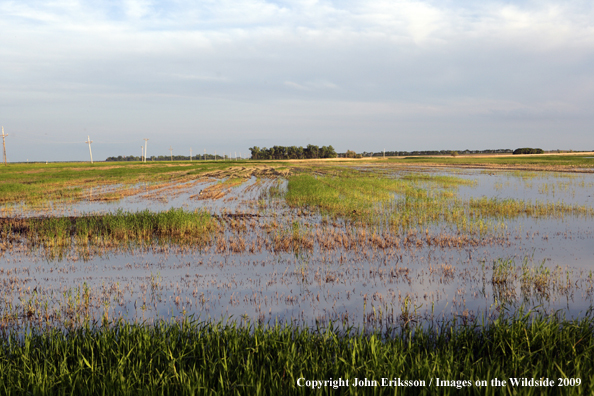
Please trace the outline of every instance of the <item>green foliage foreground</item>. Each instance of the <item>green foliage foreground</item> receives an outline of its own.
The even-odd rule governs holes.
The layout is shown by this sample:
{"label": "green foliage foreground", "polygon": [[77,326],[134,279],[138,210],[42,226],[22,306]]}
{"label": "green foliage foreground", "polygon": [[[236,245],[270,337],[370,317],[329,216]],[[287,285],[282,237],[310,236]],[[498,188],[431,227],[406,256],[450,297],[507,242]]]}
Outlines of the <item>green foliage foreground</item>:
{"label": "green foliage foreground", "polygon": [[[152,326],[120,322],[113,325],[65,331],[34,331],[28,334],[4,333],[0,339],[0,394],[117,394],[121,395],[144,394],[272,395],[305,394],[504,394],[592,394],[594,343],[592,317],[572,322],[559,318],[516,314],[513,318],[499,319],[488,325],[442,325],[439,329],[401,330],[395,338],[355,333],[342,335],[331,327],[318,331],[285,326],[247,328],[235,325],[189,322],[162,323]],[[550,379],[554,387],[511,386],[509,378]],[[334,389],[331,382],[314,392],[303,385],[309,380],[350,380],[349,385]],[[425,386],[381,386],[382,379],[406,381],[425,381]],[[378,387],[351,386],[355,378],[377,381]],[[495,378],[507,381],[506,389],[491,384]],[[436,387],[436,378],[454,385]],[[476,380],[486,381],[488,386],[476,387]],[[472,385],[464,387],[462,381],[471,381]],[[564,382],[575,386],[559,387]]]}

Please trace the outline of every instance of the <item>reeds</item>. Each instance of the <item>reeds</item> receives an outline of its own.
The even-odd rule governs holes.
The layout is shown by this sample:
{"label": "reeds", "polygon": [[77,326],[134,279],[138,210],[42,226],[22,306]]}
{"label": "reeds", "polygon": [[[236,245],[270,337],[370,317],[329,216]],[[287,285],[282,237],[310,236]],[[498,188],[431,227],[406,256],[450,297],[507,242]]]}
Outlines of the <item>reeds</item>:
{"label": "reeds", "polygon": [[78,217],[50,217],[25,220],[26,226],[12,230],[28,238],[32,246],[42,246],[46,248],[69,246],[73,243],[80,246],[93,245],[117,245],[131,243],[142,243],[151,241],[181,243],[187,242],[200,243],[209,240],[211,231],[216,227],[216,221],[206,212],[197,210],[193,212],[173,208],[167,211],[155,213],[148,210],[137,212],[125,212],[121,210],[103,215],[93,215]]}

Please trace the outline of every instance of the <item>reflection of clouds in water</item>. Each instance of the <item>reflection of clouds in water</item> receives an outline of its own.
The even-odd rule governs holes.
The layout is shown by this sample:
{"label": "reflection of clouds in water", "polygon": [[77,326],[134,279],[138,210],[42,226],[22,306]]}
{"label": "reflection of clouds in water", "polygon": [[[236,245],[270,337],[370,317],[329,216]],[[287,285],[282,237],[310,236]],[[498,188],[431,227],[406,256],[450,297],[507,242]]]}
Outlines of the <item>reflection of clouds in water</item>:
{"label": "reflection of clouds in water", "polygon": [[[564,295],[551,294],[549,301],[534,299],[525,302],[517,280],[514,286],[516,297],[504,302],[491,285],[491,262],[501,256],[501,246],[473,248],[474,260],[469,260],[466,250],[429,248],[402,250],[403,259],[396,264],[389,252],[369,251],[358,254],[343,251],[321,252],[310,256],[305,264],[291,253],[273,254],[266,251],[255,255],[242,255],[180,252],[168,247],[161,253],[157,251],[138,254],[113,254],[108,257],[96,257],[87,262],[67,261],[48,263],[40,256],[37,260],[20,255],[14,266],[29,268],[28,272],[19,274],[25,289],[33,284],[33,279],[44,276],[43,288],[61,293],[85,281],[94,295],[117,284],[124,291],[120,306],[120,299],[111,297],[110,309],[126,318],[155,318],[168,319],[185,313],[203,319],[210,317],[216,320],[232,316],[237,320],[245,315],[251,320],[269,322],[295,320],[301,324],[314,325],[317,319],[341,321],[348,316],[350,325],[379,325],[377,320],[381,315],[384,325],[397,321],[402,313],[405,299],[410,298],[409,312],[419,319],[450,319],[467,311],[476,316],[489,312],[501,302],[510,307],[525,303],[527,307],[543,304],[545,310],[565,309],[570,315],[584,312],[593,297],[587,293],[587,275],[575,270],[570,276],[578,282],[569,301]],[[519,267],[523,257],[532,253],[530,249],[516,245],[505,248],[505,254],[514,257]],[[157,278],[159,300],[153,300],[151,293],[151,275]],[[394,277],[396,268],[407,268],[407,276]],[[453,276],[445,276],[444,262],[453,267]],[[530,264],[536,266],[539,260],[536,256]],[[99,304],[98,313],[102,312],[103,306]],[[305,278],[300,269],[304,266]]]}
{"label": "reflection of clouds in water", "polygon": [[577,204],[582,205],[592,201],[588,199],[594,189],[594,174],[574,173],[526,172],[518,171],[512,172],[495,170],[486,172],[486,171],[477,170],[472,172],[470,177],[479,181],[478,186],[461,186],[458,193],[461,198],[480,197],[485,196],[503,199],[517,199],[544,202],[563,202],[567,204]]}

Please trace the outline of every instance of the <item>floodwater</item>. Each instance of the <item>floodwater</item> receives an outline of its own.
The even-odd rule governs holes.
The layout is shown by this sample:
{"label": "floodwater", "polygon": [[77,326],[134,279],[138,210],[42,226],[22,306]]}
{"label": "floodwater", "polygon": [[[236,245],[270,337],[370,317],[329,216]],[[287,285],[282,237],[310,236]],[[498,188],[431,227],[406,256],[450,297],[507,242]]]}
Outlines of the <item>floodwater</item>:
{"label": "floodwater", "polygon": [[[32,251],[23,246],[3,252],[0,261],[1,313],[4,326],[34,325],[44,323],[79,323],[84,319],[146,321],[192,316],[200,320],[227,320],[265,323],[288,322],[311,327],[327,325],[330,320],[342,325],[381,330],[401,326],[454,319],[462,323],[524,308],[550,313],[560,310],[569,318],[587,315],[594,299],[594,230],[591,217],[534,218],[522,217],[504,220],[504,228],[496,233],[466,238],[453,234],[448,226],[438,224],[431,227],[390,234],[386,231],[376,233],[373,228],[357,228],[345,220],[324,218],[316,214],[288,208],[282,199],[269,194],[271,188],[287,188],[284,179],[252,179],[224,188],[224,195],[208,199],[208,190],[222,181],[213,180],[143,191],[114,202],[97,201],[90,190],[88,200],[72,205],[52,205],[53,213],[76,214],[113,211],[119,209],[160,211],[179,206],[190,210],[204,208],[225,222],[225,230],[210,247],[202,248],[151,245],[138,246],[125,251],[85,251],[75,248],[55,256],[42,249]],[[462,177],[477,183],[456,188],[459,198],[491,197],[594,206],[594,174],[576,174],[415,168],[388,170],[391,178],[415,172]],[[39,214],[38,209],[12,207],[13,215],[28,216]],[[301,234],[302,246],[287,245],[288,235]],[[242,217],[224,216],[238,213],[250,215]]]}

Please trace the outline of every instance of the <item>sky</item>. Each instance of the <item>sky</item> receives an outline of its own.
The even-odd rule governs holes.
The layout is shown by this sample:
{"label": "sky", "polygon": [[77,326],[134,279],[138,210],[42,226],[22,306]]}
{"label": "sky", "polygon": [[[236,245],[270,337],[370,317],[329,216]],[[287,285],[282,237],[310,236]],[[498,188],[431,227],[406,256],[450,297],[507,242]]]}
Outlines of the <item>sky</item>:
{"label": "sky", "polygon": [[8,161],[49,161],[88,160],[87,140],[90,136],[95,161],[118,155],[140,155],[146,137],[149,155],[184,155],[204,153],[248,155],[250,147],[332,145],[338,152],[487,149],[529,147],[582,150],[594,150],[594,2],[588,1],[353,0],[331,1],[301,0],[273,1],[206,0],[202,1],[98,0],[0,0],[0,125],[4,126]]}

